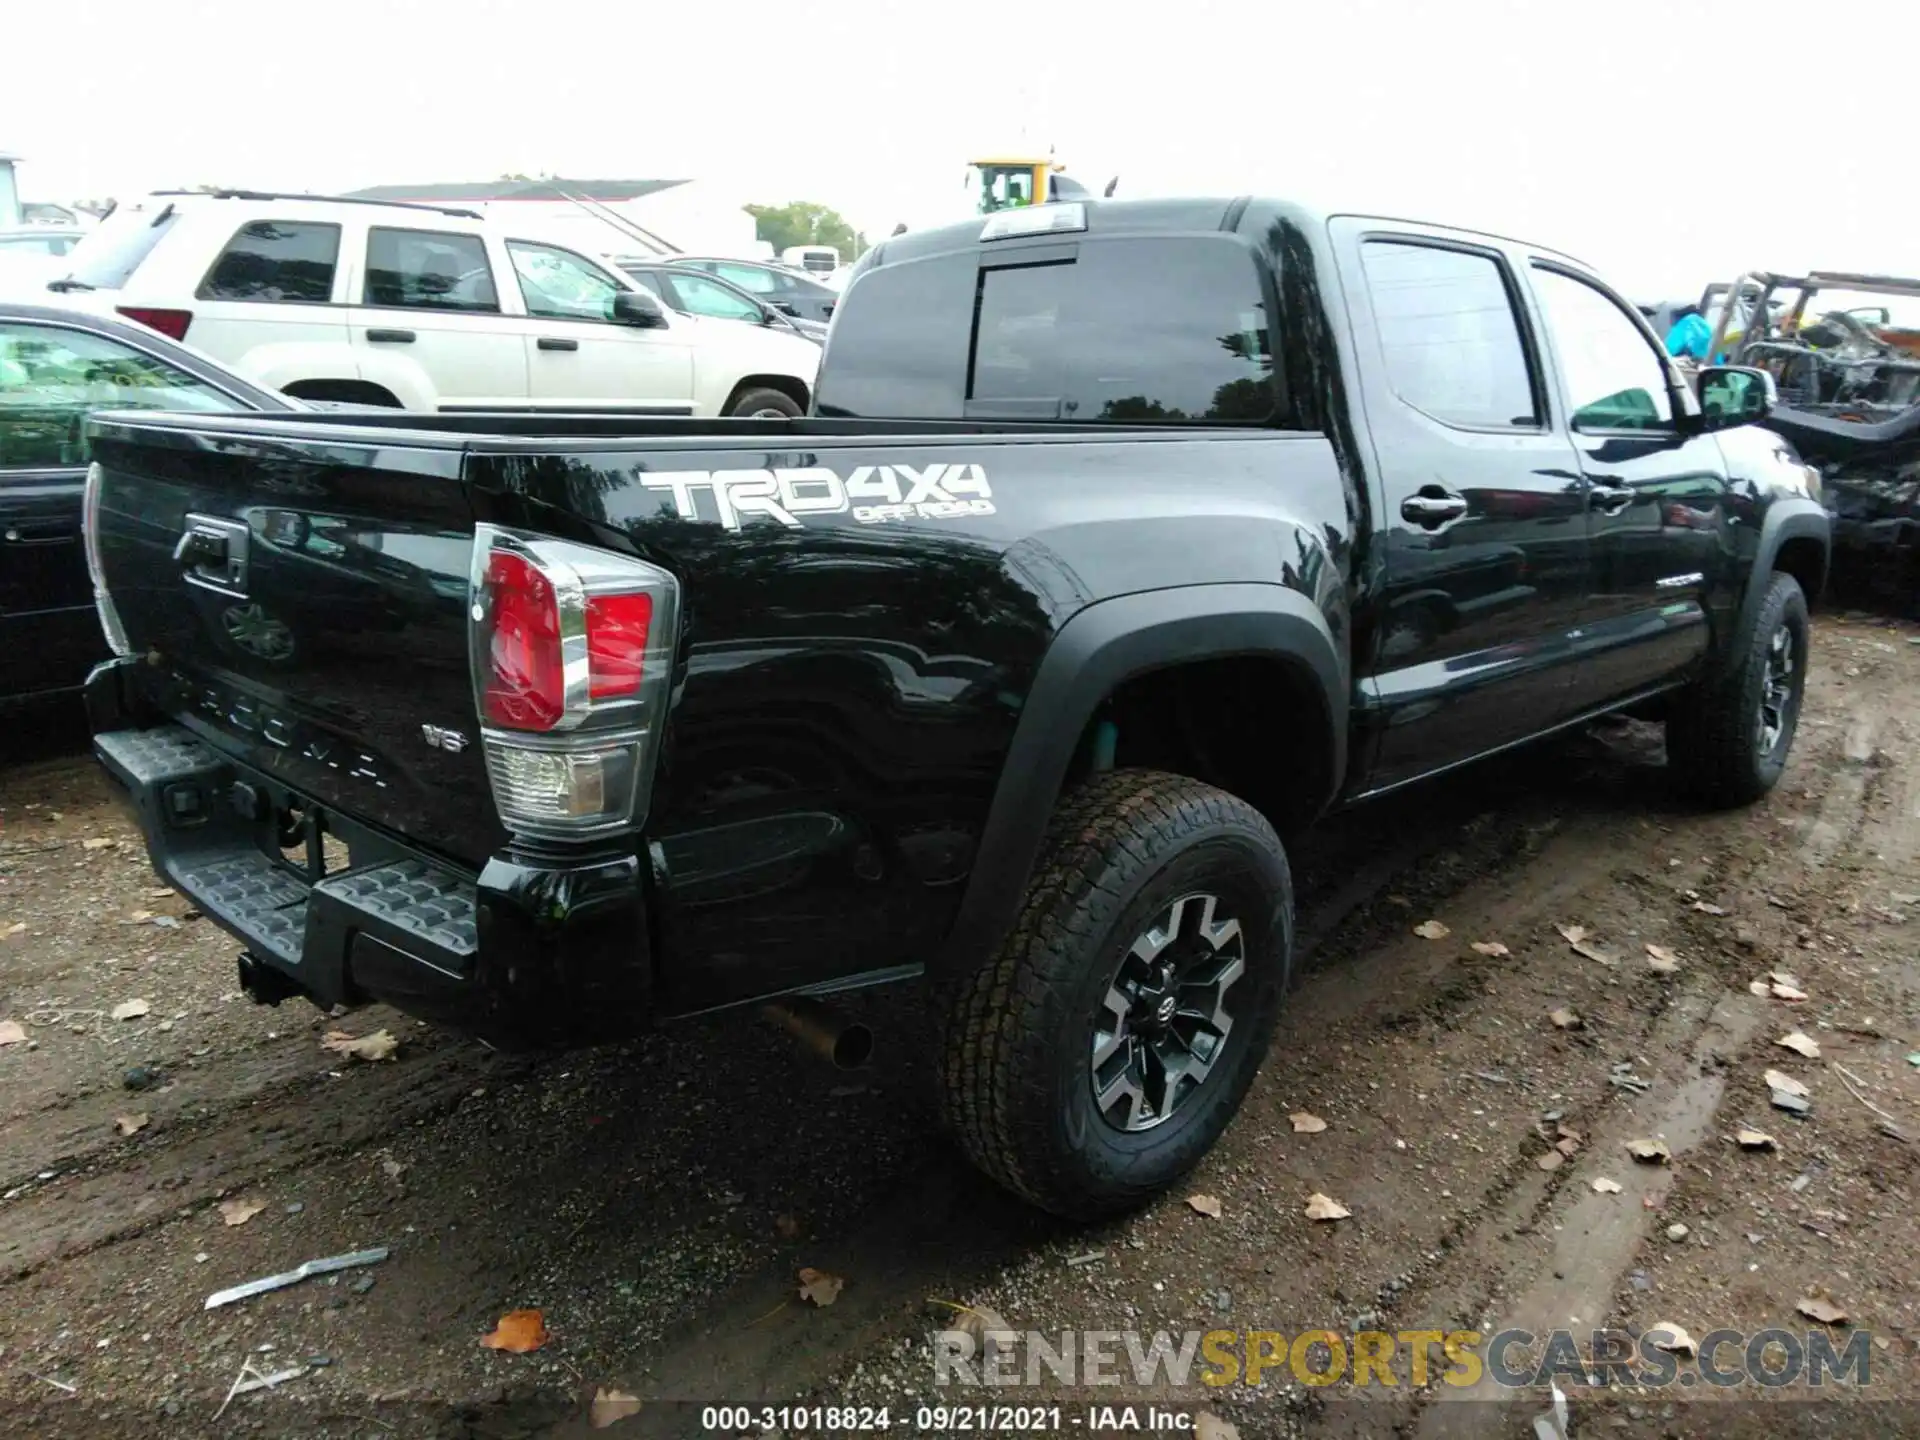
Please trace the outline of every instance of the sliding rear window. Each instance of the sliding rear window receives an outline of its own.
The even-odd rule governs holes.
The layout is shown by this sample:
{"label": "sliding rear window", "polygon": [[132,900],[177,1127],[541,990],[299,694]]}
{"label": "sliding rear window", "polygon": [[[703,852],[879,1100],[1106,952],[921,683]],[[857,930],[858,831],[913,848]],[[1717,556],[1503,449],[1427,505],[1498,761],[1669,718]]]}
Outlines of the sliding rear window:
{"label": "sliding rear window", "polygon": [[1130,424],[1281,424],[1289,413],[1274,367],[1268,303],[1252,253],[1232,236],[1094,238],[1000,251],[993,247],[877,268],[859,278],[837,317],[820,381],[819,413],[863,418],[1049,420]]}

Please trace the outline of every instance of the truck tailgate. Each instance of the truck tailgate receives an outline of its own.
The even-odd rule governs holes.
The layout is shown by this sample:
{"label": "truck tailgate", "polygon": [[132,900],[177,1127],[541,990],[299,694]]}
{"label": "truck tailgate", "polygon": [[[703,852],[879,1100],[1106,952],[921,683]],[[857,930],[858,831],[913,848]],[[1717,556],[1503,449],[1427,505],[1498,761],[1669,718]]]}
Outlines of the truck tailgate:
{"label": "truck tailgate", "polygon": [[130,648],[148,661],[140,672],[161,708],[214,745],[311,799],[470,865],[478,865],[504,838],[490,800],[470,679],[466,612],[474,518],[459,480],[461,449],[358,443],[288,445],[271,438],[104,424],[96,429],[97,494],[90,520],[97,563]]}

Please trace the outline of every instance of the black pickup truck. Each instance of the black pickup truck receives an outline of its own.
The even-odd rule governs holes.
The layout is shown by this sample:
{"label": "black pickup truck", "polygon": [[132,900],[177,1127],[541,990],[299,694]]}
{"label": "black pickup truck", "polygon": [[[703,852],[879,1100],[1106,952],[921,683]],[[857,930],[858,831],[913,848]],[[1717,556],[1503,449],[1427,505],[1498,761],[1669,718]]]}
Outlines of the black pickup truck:
{"label": "black pickup truck", "polygon": [[87,685],[97,754],[136,805],[156,869],[242,943],[241,979],[256,998],[386,1002],[503,1045],[588,1044],[692,1012],[924,977],[940,1110],[970,1157],[1013,1191],[1058,1214],[1086,1218],[1136,1205],[1198,1162],[1244,1098],[1287,988],[1294,921],[1286,844],[1324,813],[1614,710],[1664,717],[1674,779],[1707,805],[1751,803],[1777,782],[1794,736],[1830,536],[1812,475],[1761,420],[1772,384],[1757,370],[1676,371],[1636,310],[1569,257],[1491,236],[1248,199],[1060,203],[886,241],[862,258],[828,338],[814,416],[791,421],[636,421],[600,416],[103,416],[93,420],[87,547],[113,659]]}

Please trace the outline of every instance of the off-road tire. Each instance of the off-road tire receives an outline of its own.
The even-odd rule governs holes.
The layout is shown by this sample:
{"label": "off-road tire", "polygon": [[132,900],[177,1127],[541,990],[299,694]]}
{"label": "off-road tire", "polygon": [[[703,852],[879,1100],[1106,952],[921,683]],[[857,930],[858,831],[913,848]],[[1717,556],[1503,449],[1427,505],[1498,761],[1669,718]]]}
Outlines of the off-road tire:
{"label": "off-road tire", "polygon": [[[1292,885],[1285,849],[1267,820],[1239,798],[1189,778],[1141,769],[1097,775],[1070,792],[1057,807],[1018,920],[999,950],[953,981],[936,1003],[938,1100],[943,1119],[970,1160],[998,1183],[1041,1209],[1072,1220],[1092,1220],[1138,1208],[1192,1169],[1212,1146],[1238,1109],[1266,1052],[1289,977],[1293,928]],[[1156,1128],[1131,1133],[1108,1122],[1095,1103],[1089,1070],[1093,1020],[1132,941],[1174,900],[1199,891],[1223,895],[1242,927],[1246,993],[1212,1073]]]}
{"label": "off-road tire", "polygon": [[804,410],[793,398],[783,392],[769,388],[755,388],[742,394],[728,411],[729,418],[752,417],[765,412],[768,417],[799,418]]}
{"label": "off-road tire", "polygon": [[[1776,571],[1766,580],[1766,589],[1747,628],[1733,638],[1731,662],[1676,695],[1665,725],[1669,775],[1683,794],[1706,807],[1722,809],[1747,805],[1766,795],[1779,780],[1792,746],[1803,699],[1808,662],[1809,619],[1805,595],[1793,575]],[[1792,704],[1777,742],[1762,749],[1759,708],[1767,680],[1769,652],[1775,635],[1784,625],[1792,639]]]}

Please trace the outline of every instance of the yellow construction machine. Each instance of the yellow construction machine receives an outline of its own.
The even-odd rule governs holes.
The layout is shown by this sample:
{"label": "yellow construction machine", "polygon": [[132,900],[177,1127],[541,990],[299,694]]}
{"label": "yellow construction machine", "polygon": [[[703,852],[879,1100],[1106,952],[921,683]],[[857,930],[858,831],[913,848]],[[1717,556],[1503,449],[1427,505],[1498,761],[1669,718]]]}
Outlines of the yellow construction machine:
{"label": "yellow construction machine", "polygon": [[[969,162],[966,179],[967,190],[975,197],[975,213],[986,215],[1001,210],[1067,200],[1091,199],[1090,191],[1065,174],[1065,166],[1048,156],[1035,158],[983,158]],[[1117,186],[1117,177],[1108,183],[1104,193],[1110,197]]]}

